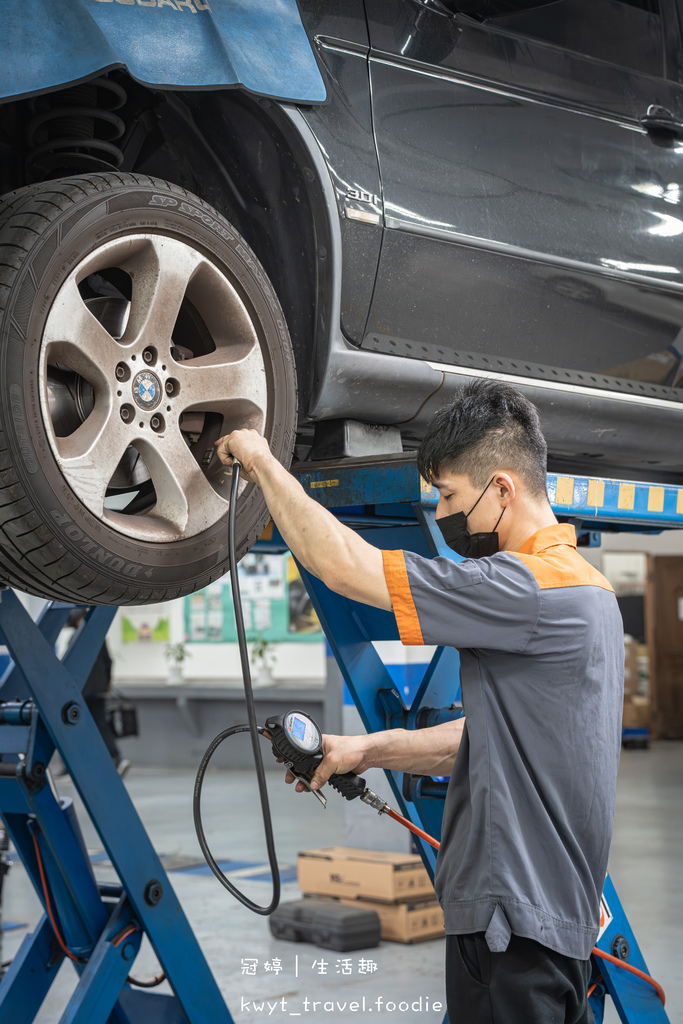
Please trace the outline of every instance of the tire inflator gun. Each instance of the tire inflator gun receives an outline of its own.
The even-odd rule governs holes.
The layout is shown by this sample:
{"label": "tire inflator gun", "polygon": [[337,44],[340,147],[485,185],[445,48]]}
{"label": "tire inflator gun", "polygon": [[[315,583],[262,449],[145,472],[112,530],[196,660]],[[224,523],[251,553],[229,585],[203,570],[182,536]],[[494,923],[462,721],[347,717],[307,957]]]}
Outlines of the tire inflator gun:
{"label": "tire inflator gun", "polygon": [[[257,726],[250,668],[239,586],[236,552],[236,511],[241,465],[235,458],[233,463],[228,525],[230,577],[247,710],[248,724],[229,727],[216,736],[207,749],[199,765],[194,788],[193,809],[195,827],[200,846],[210,868],[221,884],[248,908],[261,915],[270,915],[279,905],[281,883],[273,837],[265,774],[259,741],[260,735],[271,741],[273,755],[283,762],[288,770],[313,793],[325,808],[327,801],[320,791],[311,789],[311,778],[324,755],[321,730],[310,716],[299,710],[292,710],[282,715],[268,717],[265,727]],[[219,745],[230,736],[242,732],[250,732],[258,785],[269,861],[273,882],[273,895],[270,904],[265,907],[255,903],[239,890],[225,875],[211,854],[204,832],[201,815],[201,795],[204,778],[210,761]],[[330,785],[349,801],[357,798],[399,822],[438,850],[439,842],[387,805],[383,799],[367,787],[363,778],[350,772],[343,774],[333,774],[329,780]],[[654,987],[664,1005],[665,997],[661,986],[647,974],[596,947],[592,951],[594,955],[634,974]]]}

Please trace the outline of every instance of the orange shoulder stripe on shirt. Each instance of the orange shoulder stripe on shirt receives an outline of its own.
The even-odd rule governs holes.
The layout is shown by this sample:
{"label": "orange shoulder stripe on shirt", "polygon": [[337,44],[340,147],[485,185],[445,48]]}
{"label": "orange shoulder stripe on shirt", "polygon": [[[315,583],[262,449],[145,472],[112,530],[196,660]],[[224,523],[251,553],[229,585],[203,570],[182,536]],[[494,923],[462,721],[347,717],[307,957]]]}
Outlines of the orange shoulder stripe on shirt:
{"label": "orange shoulder stripe on shirt", "polygon": [[544,550],[542,555],[516,552],[508,552],[522,561],[533,574],[540,589],[549,589],[579,586],[593,586],[610,591],[614,590],[604,576],[572,548],[558,545],[558,546]]}
{"label": "orange shoulder stripe on shirt", "polygon": [[419,619],[416,610],[406,570],[404,554],[402,550],[388,551],[382,550],[384,570],[387,585],[392,601],[392,605],[402,642],[406,645],[424,645]]}

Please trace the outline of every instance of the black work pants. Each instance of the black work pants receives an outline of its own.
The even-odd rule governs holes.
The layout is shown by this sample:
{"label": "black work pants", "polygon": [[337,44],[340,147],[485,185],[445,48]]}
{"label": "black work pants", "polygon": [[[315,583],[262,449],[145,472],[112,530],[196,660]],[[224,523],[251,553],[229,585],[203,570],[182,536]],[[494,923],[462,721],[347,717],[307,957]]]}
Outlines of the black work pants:
{"label": "black work pants", "polygon": [[505,953],[490,953],[483,932],[465,935],[447,935],[446,940],[446,989],[449,1024],[593,1024],[594,1018],[586,1000],[591,968],[590,962],[571,958],[555,952],[530,939],[512,936]]}

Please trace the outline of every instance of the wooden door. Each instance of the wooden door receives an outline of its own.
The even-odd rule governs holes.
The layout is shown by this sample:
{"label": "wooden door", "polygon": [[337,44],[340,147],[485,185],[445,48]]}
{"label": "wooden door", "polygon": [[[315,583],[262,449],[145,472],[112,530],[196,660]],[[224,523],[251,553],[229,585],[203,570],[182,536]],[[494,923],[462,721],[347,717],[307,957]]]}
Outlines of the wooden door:
{"label": "wooden door", "polygon": [[651,556],[649,560],[648,585],[646,601],[651,668],[651,687],[653,718],[653,729],[655,736],[673,739],[683,739],[683,556]]}

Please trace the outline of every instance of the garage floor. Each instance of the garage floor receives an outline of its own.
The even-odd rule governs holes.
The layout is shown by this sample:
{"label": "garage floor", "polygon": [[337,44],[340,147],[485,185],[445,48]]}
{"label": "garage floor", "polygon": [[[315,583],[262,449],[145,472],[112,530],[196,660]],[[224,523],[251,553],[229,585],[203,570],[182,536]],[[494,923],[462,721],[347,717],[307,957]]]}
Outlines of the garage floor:
{"label": "garage floor", "polygon": [[[125,782],[156,847],[165,858],[170,877],[215,974],[235,1022],[249,1024],[266,1018],[280,1022],[292,1015],[349,1024],[363,1015],[336,1006],[365,996],[375,1024],[405,1019],[441,1022],[444,1012],[443,939],[409,946],[385,942],[373,950],[344,954],[273,940],[266,920],[249,912],[224,892],[206,869],[192,868],[200,859],[191,817],[192,773],[179,770],[132,769]],[[683,936],[683,743],[658,743],[648,751],[623,751],[620,770],[616,823],[611,862],[612,877],[653,974],[665,987],[670,1022],[683,1024],[683,961],[680,955]],[[254,779],[250,772],[217,772],[206,779],[205,816],[208,838],[217,857],[241,861],[235,877],[251,898],[265,904],[270,898],[270,885],[263,879],[265,855]],[[271,772],[269,782],[278,855],[283,871],[283,901],[299,897],[294,873],[297,849],[344,843],[344,816],[337,795],[331,793],[327,811],[309,796],[298,796],[281,782],[280,772]],[[15,862],[6,882],[2,960],[10,959],[39,914],[39,906],[20,864]],[[73,969],[65,964],[37,1020],[42,1024],[56,1024],[75,980]],[[93,828],[81,819],[98,878],[114,878]],[[389,1012],[377,1008],[377,997],[396,1002],[422,1000],[423,1011]],[[150,948],[144,945],[134,970],[142,979],[156,973],[156,962]],[[61,795],[75,795],[70,779],[57,779]],[[242,959],[256,960],[255,974],[242,974]],[[335,1004],[333,1009],[313,1008],[313,1000]],[[618,1019],[612,1008],[606,1020],[614,1023]]]}

